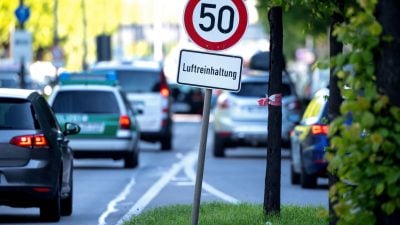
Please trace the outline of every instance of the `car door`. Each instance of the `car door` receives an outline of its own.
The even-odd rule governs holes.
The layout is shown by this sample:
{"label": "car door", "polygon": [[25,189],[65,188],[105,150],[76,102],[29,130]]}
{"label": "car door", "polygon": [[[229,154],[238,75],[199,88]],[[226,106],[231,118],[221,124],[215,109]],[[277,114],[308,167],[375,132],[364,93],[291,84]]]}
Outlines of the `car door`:
{"label": "car door", "polygon": [[36,107],[36,110],[40,111],[39,118],[40,123],[43,124],[43,131],[51,138],[48,138],[52,145],[54,149],[56,160],[62,160],[63,169],[62,180],[62,190],[70,187],[69,181],[71,180],[72,173],[71,175],[73,160],[72,152],[68,145],[69,141],[67,137],[63,133],[59,124],[51,108],[46,101],[42,96],[38,96],[37,100],[33,102],[37,102],[33,106]]}

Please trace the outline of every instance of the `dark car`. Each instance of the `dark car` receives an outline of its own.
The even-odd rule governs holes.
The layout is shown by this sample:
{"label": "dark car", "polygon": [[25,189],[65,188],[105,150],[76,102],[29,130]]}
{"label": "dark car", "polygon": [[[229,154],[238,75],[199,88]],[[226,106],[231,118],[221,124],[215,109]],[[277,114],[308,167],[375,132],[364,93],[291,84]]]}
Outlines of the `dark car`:
{"label": "dark car", "polygon": [[171,91],[171,95],[173,100],[172,107],[172,111],[175,113],[199,114],[202,114],[204,99],[204,94],[201,88],[178,84],[176,83],[170,83],[169,86]]}
{"label": "dark car", "polygon": [[60,215],[67,216],[72,214],[73,188],[73,156],[66,136],[79,133],[79,125],[71,123],[66,123],[64,129],[60,127],[53,112],[45,99],[37,92],[32,90],[12,89],[0,88],[0,204],[15,207],[39,207],[41,219],[48,221],[59,221]]}
{"label": "dark car", "polygon": [[325,148],[329,145],[328,138],[328,103],[327,99],[329,95],[329,90],[325,88],[318,91],[314,96],[308,105],[299,124],[296,126],[291,134],[291,184],[300,184],[304,188],[315,188],[317,184],[317,177],[327,177],[327,166],[328,162],[324,159],[325,153]]}

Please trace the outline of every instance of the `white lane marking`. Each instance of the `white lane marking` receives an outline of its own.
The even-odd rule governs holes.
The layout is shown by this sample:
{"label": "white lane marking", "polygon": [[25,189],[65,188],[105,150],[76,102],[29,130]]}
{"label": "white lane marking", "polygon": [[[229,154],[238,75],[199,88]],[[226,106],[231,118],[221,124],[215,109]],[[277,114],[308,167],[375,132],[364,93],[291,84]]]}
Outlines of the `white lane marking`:
{"label": "white lane marking", "polygon": [[[131,208],[117,223],[116,225],[123,225],[124,222],[130,220],[134,216],[140,214],[145,207],[150,203],[169,182],[183,169],[186,175],[194,182],[196,178],[196,176],[193,168],[197,159],[197,151],[193,151],[189,153],[178,162],[173,164],[169,171],[167,172],[155,183],[153,185]],[[239,200],[220,191],[203,181],[202,187],[208,192],[213,195],[226,201],[232,203],[239,203]]]}
{"label": "white lane marking", "polygon": [[123,190],[118,196],[108,203],[106,211],[102,213],[98,220],[98,225],[106,225],[106,218],[112,213],[118,211],[115,206],[120,202],[126,199],[127,196],[130,192],[132,188],[135,184],[135,180],[133,177],[128,184],[127,184]]}
{"label": "white lane marking", "polygon": [[172,165],[172,166],[168,172],[167,172],[155,183],[153,185],[132,207],[117,223],[117,225],[121,225],[125,222],[124,221],[128,220],[133,216],[140,214],[145,207],[154,199],[165,186],[169,183],[171,179],[175,177],[183,167],[186,161],[190,161],[190,157],[193,157],[193,154],[188,154],[187,156],[183,158],[178,162]]}
{"label": "white lane marking", "polygon": [[[236,204],[239,203],[239,200],[213,187],[203,180],[202,187],[202,188],[211,194],[227,202]],[[185,163],[184,170],[185,173],[194,183],[196,179],[196,174],[193,168],[193,166],[195,163],[195,158],[191,157],[190,159],[193,160],[193,161]]]}

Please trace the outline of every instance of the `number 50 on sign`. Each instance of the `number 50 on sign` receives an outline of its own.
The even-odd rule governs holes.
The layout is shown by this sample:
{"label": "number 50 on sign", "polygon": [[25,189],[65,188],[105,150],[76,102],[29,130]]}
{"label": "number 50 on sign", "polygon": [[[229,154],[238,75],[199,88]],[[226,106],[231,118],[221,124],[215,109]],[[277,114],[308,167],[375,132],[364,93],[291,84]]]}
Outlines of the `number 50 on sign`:
{"label": "number 50 on sign", "polygon": [[243,35],[247,27],[248,17],[246,7],[243,0],[190,0],[187,5],[184,16],[184,21],[186,30],[190,38],[198,45],[203,48],[210,50],[223,50],[232,46],[237,42],[238,42]]}

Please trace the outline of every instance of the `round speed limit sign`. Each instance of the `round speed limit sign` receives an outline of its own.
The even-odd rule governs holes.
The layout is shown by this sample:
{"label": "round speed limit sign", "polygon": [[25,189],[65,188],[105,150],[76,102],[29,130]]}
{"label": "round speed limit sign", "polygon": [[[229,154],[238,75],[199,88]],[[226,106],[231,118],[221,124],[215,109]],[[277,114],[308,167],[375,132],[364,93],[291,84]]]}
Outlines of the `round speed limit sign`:
{"label": "round speed limit sign", "polygon": [[247,27],[248,19],[247,10],[243,0],[189,0],[184,13],[184,22],[186,30],[190,38],[200,47],[210,50],[223,50],[232,46],[238,42],[243,35]]}

